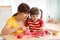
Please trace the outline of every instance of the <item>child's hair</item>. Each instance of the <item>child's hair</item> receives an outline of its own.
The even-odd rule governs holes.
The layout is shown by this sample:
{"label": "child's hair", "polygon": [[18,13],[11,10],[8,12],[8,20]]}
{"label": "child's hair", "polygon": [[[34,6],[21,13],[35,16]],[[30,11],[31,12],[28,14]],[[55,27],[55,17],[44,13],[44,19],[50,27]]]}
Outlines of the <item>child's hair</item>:
{"label": "child's hair", "polygon": [[39,9],[36,7],[34,7],[30,9],[30,15],[38,15],[39,13]]}
{"label": "child's hair", "polygon": [[[30,17],[31,15],[39,15],[39,14],[42,14],[40,15],[40,19],[42,19],[43,13],[42,9],[39,9],[37,7],[34,7],[30,9]],[[29,17],[27,17],[27,21],[29,19]],[[39,11],[41,11],[39,12]],[[41,12],[41,13],[40,13]]]}
{"label": "child's hair", "polygon": [[42,9],[40,9],[41,15],[40,19],[41,18],[42,20],[43,13]]}

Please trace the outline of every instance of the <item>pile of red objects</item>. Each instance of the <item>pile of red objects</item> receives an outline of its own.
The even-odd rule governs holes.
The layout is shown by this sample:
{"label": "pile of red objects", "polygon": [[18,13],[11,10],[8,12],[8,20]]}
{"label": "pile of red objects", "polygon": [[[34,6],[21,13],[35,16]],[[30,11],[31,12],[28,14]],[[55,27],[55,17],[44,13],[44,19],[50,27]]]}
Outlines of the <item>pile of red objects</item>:
{"label": "pile of red objects", "polygon": [[18,39],[19,38],[23,38],[24,35],[28,36],[31,35],[33,37],[44,36],[50,34],[50,31],[49,33],[46,29],[46,31],[40,32],[39,31],[33,32],[32,33],[28,31],[25,31],[24,34],[18,34],[16,35]]}
{"label": "pile of red objects", "polygon": [[43,36],[51,34],[50,33],[50,32],[46,30],[47,31],[38,32],[40,31],[32,32],[32,36],[34,37]]}
{"label": "pile of red objects", "polygon": [[32,36],[35,37],[41,36],[45,36],[45,32],[40,32],[36,31],[38,32],[32,32]]}

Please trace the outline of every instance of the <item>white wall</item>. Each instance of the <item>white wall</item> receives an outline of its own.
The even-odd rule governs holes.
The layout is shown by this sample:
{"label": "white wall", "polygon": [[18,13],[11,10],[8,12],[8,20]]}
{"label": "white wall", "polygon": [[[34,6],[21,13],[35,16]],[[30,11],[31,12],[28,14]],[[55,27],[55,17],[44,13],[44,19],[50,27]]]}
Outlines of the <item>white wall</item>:
{"label": "white wall", "polygon": [[0,0],[0,5],[6,5],[4,6],[9,5],[13,6],[12,7],[12,15],[17,12],[17,8],[19,4],[23,2],[26,3],[31,7],[37,7],[43,10],[44,15],[43,16],[44,18],[42,19],[46,19],[47,13],[46,9],[47,11],[47,0]]}
{"label": "white wall", "polygon": [[57,3],[58,7],[58,17],[60,21],[60,0],[58,0],[58,5]]}
{"label": "white wall", "polygon": [[51,17],[51,18],[55,19],[53,18],[57,18],[60,22],[60,0],[48,0],[47,3],[48,8],[46,9],[48,9],[48,13]]}
{"label": "white wall", "polygon": [[2,29],[6,24],[7,20],[12,16],[11,11],[11,6],[0,6],[0,30],[2,30]]}
{"label": "white wall", "polygon": [[58,18],[58,10],[57,5],[58,7],[57,2],[57,0],[48,0],[47,7],[48,5],[48,14],[53,18]]}

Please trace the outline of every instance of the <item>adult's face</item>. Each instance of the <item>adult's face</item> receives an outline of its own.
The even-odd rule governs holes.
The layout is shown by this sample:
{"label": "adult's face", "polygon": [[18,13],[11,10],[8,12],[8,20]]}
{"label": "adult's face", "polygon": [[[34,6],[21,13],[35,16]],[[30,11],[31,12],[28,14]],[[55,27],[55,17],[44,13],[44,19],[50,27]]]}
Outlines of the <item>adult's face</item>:
{"label": "adult's face", "polygon": [[19,14],[19,18],[22,20],[26,20],[28,16],[28,13],[25,13],[23,12]]}

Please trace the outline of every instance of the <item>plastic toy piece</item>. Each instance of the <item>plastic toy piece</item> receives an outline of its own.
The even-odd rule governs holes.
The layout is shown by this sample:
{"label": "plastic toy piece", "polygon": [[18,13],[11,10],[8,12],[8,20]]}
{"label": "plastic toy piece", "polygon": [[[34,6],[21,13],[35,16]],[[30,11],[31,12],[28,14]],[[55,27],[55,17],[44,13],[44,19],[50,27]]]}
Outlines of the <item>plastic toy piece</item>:
{"label": "plastic toy piece", "polygon": [[23,34],[18,34],[16,35],[18,39],[23,38]]}

